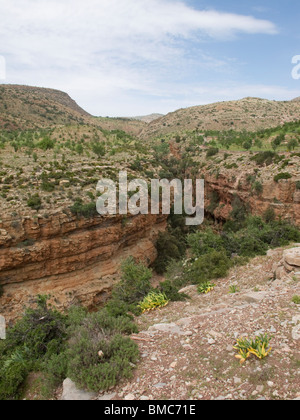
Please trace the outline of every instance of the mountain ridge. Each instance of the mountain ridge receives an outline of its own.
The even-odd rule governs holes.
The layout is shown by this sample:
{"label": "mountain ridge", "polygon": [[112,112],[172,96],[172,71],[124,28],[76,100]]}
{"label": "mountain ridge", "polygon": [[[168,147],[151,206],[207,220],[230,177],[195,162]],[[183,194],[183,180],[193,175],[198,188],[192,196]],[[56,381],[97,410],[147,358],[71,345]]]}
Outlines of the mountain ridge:
{"label": "mountain ridge", "polygon": [[300,101],[296,100],[288,101],[277,101],[259,98],[245,98],[240,100],[221,102],[179,109],[166,115],[163,117],[148,124],[140,134],[140,138],[145,139],[168,135],[183,134],[187,131],[204,131],[208,130],[223,131],[235,130],[236,131],[256,131],[267,128],[277,127],[286,123],[300,120]]}

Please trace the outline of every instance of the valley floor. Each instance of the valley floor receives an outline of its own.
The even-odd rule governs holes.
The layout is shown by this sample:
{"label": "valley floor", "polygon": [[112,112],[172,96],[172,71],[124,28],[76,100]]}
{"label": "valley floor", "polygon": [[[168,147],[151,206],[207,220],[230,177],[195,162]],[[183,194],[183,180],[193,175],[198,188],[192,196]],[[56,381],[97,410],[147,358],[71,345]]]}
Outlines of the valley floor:
{"label": "valley floor", "polygon": [[[273,280],[273,265],[281,260],[283,249],[270,250],[267,257],[257,257],[246,266],[233,269],[227,278],[216,282],[216,289],[207,295],[199,295],[193,285],[184,290],[192,298],[186,302],[172,303],[163,310],[145,314],[136,320],[141,332],[133,337],[139,345],[142,358],[131,381],[122,383],[108,394],[100,395],[98,399],[125,400],[181,400],[186,399],[199,400],[280,399],[300,399],[300,306],[292,302],[293,297],[300,294],[300,282],[295,279]],[[237,338],[246,335],[251,337],[261,333],[268,333],[273,337],[271,343],[272,351],[269,357],[262,361],[251,357],[242,367],[235,357],[237,353],[233,348]],[[229,294],[230,285],[237,285],[240,291],[235,294]]]}

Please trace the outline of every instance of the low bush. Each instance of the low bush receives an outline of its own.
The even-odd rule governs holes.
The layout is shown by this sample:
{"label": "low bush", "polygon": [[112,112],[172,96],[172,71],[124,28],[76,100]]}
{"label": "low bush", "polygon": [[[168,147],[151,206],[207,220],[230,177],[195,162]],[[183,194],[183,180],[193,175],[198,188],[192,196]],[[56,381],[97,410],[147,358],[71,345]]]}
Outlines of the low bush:
{"label": "low bush", "polygon": [[6,341],[0,341],[0,400],[15,399],[20,398],[23,385],[29,372],[42,372],[44,384],[51,393],[68,376],[82,388],[100,392],[116,385],[117,381],[123,377],[128,378],[131,374],[139,355],[138,347],[127,335],[138,332],[136,324],[127,316],[114,316],[105,308],[96,313],[88,314],[86,310],[82,308],[72,307],[65,316],[47,305],[47,296],[39,296],[36,309],[27,309],[23,318],[19,320],[13,328],[8,329]]}
{"label": "low bush", "polygon": [[96,203],[93,202],[86,204],[83,203],[82,199],[77,199],[74,204],[70,208],[71,212],[78,217],[81,217],[90,218],[95,216],[98,215],[97,209],[96,207]]}
{"label": "low bush", "polygon": [[219,153],[219,149],[214,147],[210,147],[212,148],[209,148],[206,154],[206,157],[209,158],[214,156],[218,154]]}
{"label": "low bush", "polygon": [[160,283],[159,288],[160,291],[165,294],[168,299],[175,302],[178,301],[182,301],[187,300],[185,299],[189,297],[187,295],[183,293],[179,293],[179,287],[176,287],[176,286],[173,281],[169,279],[165,281]]}
{"label": "low bush", "polygon": [[48,137],[46,137],[38,143],[38,147],[43,150],[45,151],[49,150],[54,149],[55,143],[56,142]]}
{"label": "low bush", "polygon": [[280,156],[276,153],[271,151],[266,151],[264,152],[260,152],[258,153],[249,160],[256,162],[257,165],[260,166],[266,165],[267,166],[271,165],[274,162],[276,162],[280,160]]}
{"label": "low bush", "polygon": [[214,212],[218,207],[220,203],[220,197],[218,192],[217,191],[213,191],[209,196],[209,199],[210,203],[206,209],[209,213],[213,214]]}
{"label": "low bush", "polygon": [[42,206],[42,201],[38,194],[36,194],[28,198],[27,205],[34,210],[40,210]]}
{"label": "low bush", "polygon": [[257,195],[261,195],[263,192],[263,186],[261,182],[257,181],[255,181],[253,185],[253,188],[255,192]]}
{"label": "low bush", "polygon": [[[180,233],[179,228],[174,230],[160,233],[156,243],[156,247],[158,256],[153,266],[155,270],[158,274],[162,274],[165,272],[168,265],[171,260],[179,260],[184,254],[186,249],[186,245],[185,241]],[[177,233],[177,237],[175,236]]]}
{"label": "low bush", "polygon": [[292,178],[292,175],[289,173],[281,173],[279,174],[274,177],[274,181],[277,183],[281,180],[287,180]]}
{"label": "low bush", "polygon": [[132,373],[133,367],[131,365],[137,361],[139,354],[137,345],[131,340],[123,336],[138,332],[136,325],[126,317],[121,317],[115,318],[105,309],[97,313],[87,315],[85,318],[72,329],[72,334],[70,338],[67,351],[68,361],[68,376],[80,387],[86,388],[92,391],[106,390],[115,385],[119,379],[123,377],[128,378]]}
{"label": "low bush", "polygon": [[300,305],[300,296],[296,295],[294,296],[293,297],[292,302],[297,305]]}
{"label": "low bush", "polygon": [[9,365],[11,366],[5,368],[4,364],[0,369],[0,400],[16,400],[20,398],[20,394],[21,388],[29,372],[29,368],[21,362],[16,362]]}
{"label": "low bush", "polygon": [[199,284],[207,282],[214,279],[222,278],[226,276],[232,264],[225,251],[215,251],[215,250],[211,252],[200,257],[193,262],[188,268],[185,273],[185,275],[189,280],[193,284]]}
{"label": "low bush", "polygon": [[37,361],[48,353],[56,353],[60,351],[63,342],[66,337],[66,317],[57,311],[50,309],[47,305],[47,297],[43,296],[39,296],[37,300],[37,309],[27,309],[23,318],[18,321],[13,328],[8,331],[6,342],[7,349],[23,348],[27,359]]}
{"label": "low bush", "polygon": [[13,328],[8,329],[7,334],[7,339],[0,345],[0,400],[13,399],[17,399],[20,395],[21,387],[30,371],[42,369],[43,362],[64,351],[64,344],[67,336],[66,331],[66,317],[58,312],[47,307],[47,297],[39,295],[36,309],[27,309],[23,318],[19,320]]}
{"label": "low bush", "polygon": [[189,235],[187,240],[188,244],[192,251],[195,257],[199,257],[204,255],[213,251],[222,251],[224,248],[224,243],[222,238],[219,234],[215,234],[210,228],[205,229],[207,230],[197,232]]}
{"label": "low bush", "polygon": [[233,230],[230,224],[226,223],[226,230],[220,233],[215,233],[210,229],[202,231],[189,235],[187,241],[195,258],[209,254],[213,251],[220,252],[225,252],[229,258],[236,255],[242,257],[253,257],[257,255],[264,255],[269,248],[284,246],[292,242],[298,242],[300,239],[300,233],[298,228],[284,221],[275,221],[272,208],[264,215],[265,221],[257,217],[251,216],[247,218],[240,229],[236,231],[236,224],[232,223]]}
{"label": "low bush", "polygon": [[152,277],[152,271],[145,266],[141,263],[136,263],[133,257],[129,257],[122,265],[122,277],[120,282],[115,288],[112,295],[114,300],[123,302],[129,305],[136,304],[144,298],[151,290],[151,285],[150,280]]}
{"label": "low bush", "polygon": [[270,223],[275,221],[276,218],[276,214],[273,208],[271,207],[269,207],[265,212],[263,215],[263,218],[266,223]]}

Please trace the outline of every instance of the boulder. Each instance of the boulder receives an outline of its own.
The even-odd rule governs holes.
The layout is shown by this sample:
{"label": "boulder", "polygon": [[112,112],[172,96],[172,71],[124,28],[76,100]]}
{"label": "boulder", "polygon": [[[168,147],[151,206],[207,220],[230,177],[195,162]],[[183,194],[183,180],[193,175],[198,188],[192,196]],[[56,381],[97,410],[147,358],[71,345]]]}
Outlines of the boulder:
{"label": "boulder", "polygon": [[67,378],[63,383],[63,393],[61,399],[61,400],[66,401],[89,401],[94,399],[98,396],[97,395],[96,393],[89,392],[77,389],[77,388],[75,384],[71,379]]}
{"label": "boulder", "polygon": [[185,335],[184,331],[182,331],[180,327],[174,323],[170,323],[166,324],[156,324],[150,327],[149,330],[150,331],[157,331],[162,332],[167,334],[176,335]]}
{"label": "boulder", "polygon": [[[289,266],[298,267],[300,267],[300,247],[296,248],[294,248],[284,251],[284,255],[283,255],[285,263]],[[298,269],[297,271],[299,271]]]}

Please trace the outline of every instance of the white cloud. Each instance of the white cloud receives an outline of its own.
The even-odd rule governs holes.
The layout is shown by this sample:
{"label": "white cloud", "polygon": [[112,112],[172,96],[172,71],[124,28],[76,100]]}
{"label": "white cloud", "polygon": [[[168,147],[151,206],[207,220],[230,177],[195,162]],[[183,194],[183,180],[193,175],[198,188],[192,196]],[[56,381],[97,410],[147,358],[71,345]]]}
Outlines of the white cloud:
{"label": "white cloud", "polygon": [[[193,42],[198,46],[210,39],[217,40],[229,39],[240,34],[277,34],[277,28],[272,22],[247,16],[210,10],[197,10],[187,6],[184,1],[164,0],[84,0],[0,0],[0,53],[7,59],[7,82],[30,84],[58,88],[67,91],[92,113],[110,113],[104,111],[105,105],[103,101],[110,101],[109,110],[115,100],[116,108],[114,115],[120,112],[119,97],[130,100],[133,91],[137,95],[171,95],[174,84],[170,89],[164,88],[164,80],[167,86],[170,78],[184,79],[187,63],[185,48],[187,42]],[[229,60],[216,58],[200,50],[196,66],[230,71]],[[191,60],[190,64],[195,66],[195,61]]]}

